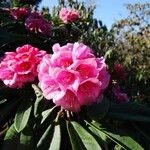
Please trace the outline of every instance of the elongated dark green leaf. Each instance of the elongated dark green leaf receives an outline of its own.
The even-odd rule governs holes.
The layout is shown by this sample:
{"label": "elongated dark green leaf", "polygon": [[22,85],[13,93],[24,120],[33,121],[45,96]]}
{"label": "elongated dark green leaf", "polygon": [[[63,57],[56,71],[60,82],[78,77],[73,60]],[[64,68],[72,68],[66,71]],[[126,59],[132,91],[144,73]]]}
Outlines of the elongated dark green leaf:
{"label": "elongated dark green leaf", "polygon": [[89,128],[94,134],[105,142],[106,142],[107,138],[108,138],[115,142],[117,145],[122,146],[120,147],[124,149],[126,148],[122,145],[120,145],[120,143],[112,138],[112,137],[108,135],[104,132],[103,131],[103,130],[98,129],[94,126],[90,124]]}
{"label": "elongated dark green leaf", "polygon": [[33,137],[31,129],[27,126],[21,133],[18,133],[15,128],[14,124],[12,124],[8,131],[7,130],[6,136],[5,136],[3,145],[2,150],[28,150],[26,149],[33,150],[34,148]]}
{"label": "elongated dark green leaf", "polygon": [[105,116],[106,116],[117,119],[121,120],[138,121],[146,122],[150,122],[150,108],[144,105],[143,105],[136,103],[130,102],[128,103],[118,104],[111,102],[105,97],[101,103],[92,105],[89,107],[88,108],[88,115],[91,119],[98,120]]}
{"label": "elongated dark green leaf", "polygon": [[142,124],[133,123],[132,124],[138,132],[142,135],[150,142],[150,135],[149,124],[145,124],[141,123]]}
{"label": "elongated dark green leaf", "polygon": [[4,140],[14,139],[12,138],[17,139],[19,138],[19,135],[14,126],[14,124],[12,124],[6,134]]}
{"label": "elongated dark green leaf", "polygon": [[20,144],[18,145],[17,150],[28,150],[26,149],[33,150],[34,149],[33,134],[33,133],[30,127],[29,126],[25,126],[27,127],[21,132],[20,137]]}
{"label": "elongated dark green leaf", "polygon": [[39,150],[48,149],[50,145],[50,143],[52,139],[54,132],[54,124],[50,124],[49,126],[44,133],[38,142],[37,146],[37,150]]}
{"label": "elongated dark green leaf", "polygon": [[100,146],[93,136],[86,130],[78,123],[74,121],[72,122],[71,123],[78,134],[87,150],[91,150],[92,149],[97,150],[101,150],[101,147]]}
{"label": "elongated dark green leaf", "polygon": [[102,118],[108,113],[109,107],[109,101],[105,98],[103,98],[102,102],[101,102],[97,104],[97,103],[92,105],[88,107],[88,115],[91,119],[98,120]]}
{"label": "elongated dark green leaf", "polygon": [[55,105],[53,108],[46,110],[42,112],[42,117],[41,124],[47,119],[56,107]]}
{"label": "elongated dark green leaf", "polygon": [[54,132],[52,140],[50,145],[49,150],[59,150],[60,148],[61,139],[61,135],[60,124],[56,124],[54,128]]}
{"label": "elongated dark green leaf", "polygon": [[107,126],[107,128],[101,127],[101,126],[98,122],[94,122],[91,124],[89,124],[91,127],[97,129],[97,132],[99,132],[99,131],[104,133],[109,138],[124,148],[130,150],[136,149],[137,150],[144,150],[135,140],[128,136],[130,135],[122,130],[112,128],[108,128]]}
{"label": "elongated dark green leaf", "polygon": [[42,110],[43,112],[44,104],[43,95],[41,91],[37,86],[33,84],[32,87],[34,89],[36,96],[36,100],[34,106],[34,114],[36,118],[40,113],[41,115]]}
{"label": "elongated dark green leaf", "polygon": [[111,101],[110,106],[109,112],[112,113],[122,113],[120,114],[124,113],[133,114],[146,116],[150,116],[150,108],[144,105],[139,104],[134,102],[130,102],[126,103],[118,104],[112,102]]}
{"label": "elongated dark green leaf", "polygon": [[77,133],[70,122],[69,121],[65,122],[67,123],[67,128],[69,135],[72,147],[73,150],[86,150],[86,149],[82,141]]}
{"label": "elongated dark green leaf", "polygon": [[104,141],[102,142],[106,142],[107,138],[106,134],[100,130],[99,131],[96,129],[90,126],[89,129],[98,137],[102,140]]}
{"label": "elongated dark green leaf", "polygon": [[150,122],[150,115],[149,117],[147,116],[141,115],[131,114],[127,112],[125,113],[117,113],[109,112],[108,115],[109,117],[121,120],[128,120],[133,121],[146,122]]}
{"label": "elongated dark green leaf", "polygon": [[19,134],[16,130],[14,126],[14,125],[13,123],[7,132],[5,136],[2,148],[2,150],[12,150],[10,149],[14,150],[12,149],[17,150],[17,146],[19,139]]}
{"label": "elongated dark green leaf", "polygon": [[30,115],[32,107],[31,102],[29,101],[23,101],[18,110],[15,117],[14,123],[15,127],[18,132],[22,131],[26,126],[28,122]]}

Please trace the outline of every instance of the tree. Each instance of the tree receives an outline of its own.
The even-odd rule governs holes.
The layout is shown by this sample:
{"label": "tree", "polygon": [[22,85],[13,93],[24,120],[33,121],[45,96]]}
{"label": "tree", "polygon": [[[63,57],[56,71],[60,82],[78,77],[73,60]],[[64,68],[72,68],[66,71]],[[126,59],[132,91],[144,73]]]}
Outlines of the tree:
{"label": "tree", "polygon": [[129,13],[127,18],[122,19],[115,23],[112,28],[112,32],[114,32],[115,39],[115,45],[114,52],[117,53],[119,60],[117,61],[122,62],[123,62],[123,64],[126,68],[128,73],[127,78],[128,79],[127,86],[132,87],[130,89],[131,95],[135,95],[135,99],[137,97],[142,100],[147,99],[147,101],[149,96],[148,92],[148,88],[150,84],[150,67],[149,63],[150,59],[150,10],[150,3],[146,3],[142,4],[140,3],[136,3],[138,4],[127,4],[126,7]]}

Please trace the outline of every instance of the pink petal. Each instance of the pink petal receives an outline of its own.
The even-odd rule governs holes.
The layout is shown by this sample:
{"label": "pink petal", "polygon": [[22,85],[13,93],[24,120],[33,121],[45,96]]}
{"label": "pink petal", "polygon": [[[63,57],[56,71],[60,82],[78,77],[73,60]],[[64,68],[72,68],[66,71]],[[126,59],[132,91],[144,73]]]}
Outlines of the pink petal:
{"label": "pink petal", "polygon": [[75,42],[77,43],[74,44],[73,51],[73,59],[82,59],[91,58],[95,56],[90,52],[92,52],[91,49],[82,43]]}
{"label": "pink petal", "polygon": [[67,51],[63,51],[65,52],[57,52],[56,54],[54,53],[51,58],[53,68],[54,67],[58,67],[65,68],[69,66],[73,63],[72,56],[71,52]]}
{"label": "pink petal", "polygon": [[77,90],[79,85],[79,80],[77,75],[75,71],[71,71],[63,69],[62,69],[56,74],[56,78],[55,79],[59,84],[61,88],[61,89],[66,90],[68,88],[75,90]]}
{"label": "pink petal", "polygon": [[55,100],[56,105],[61,106],[65,109],[70,110],[74,112],[78,112],[80,109],[80,105],[78,101],[78,99],[74,92],[70,90],[67,90],[64,96],[60,99],[56,101]]}
{"label": "pink petal", "polygon": [[78,71],[80,75],[80,76],[82,79],[82,80],[94,77],[96,77],[99,71],[93,66],[89,64],[80,64],[76,69],[76,71]]}
{"label": "pink petal", "polygon": [[57,43],[53,45],[52,49],[54,53],[59,52],[61,48],[59,44]]}
{"label": "pink petal", "polygon": [[58,84],[53,80],[52,79],[47,77],[46,79],[46,76],[44,80],[41,81],[43,82],[40,82],[39,86],[40,86],[43,92],[43,94],[45,97],[45,98],[49,100],[55,97],[55,95],[59,93],[60,91]]}
{"label": "pink petal", "polygon": [[98,80],[96,79],[89,79],[88,81],[84,82],[79,86],[78,93],[77,92],[79,103],[82,105],[87,105],[97,101],[97,99],[99,96],[101,88],[100,90],[100,84]]}

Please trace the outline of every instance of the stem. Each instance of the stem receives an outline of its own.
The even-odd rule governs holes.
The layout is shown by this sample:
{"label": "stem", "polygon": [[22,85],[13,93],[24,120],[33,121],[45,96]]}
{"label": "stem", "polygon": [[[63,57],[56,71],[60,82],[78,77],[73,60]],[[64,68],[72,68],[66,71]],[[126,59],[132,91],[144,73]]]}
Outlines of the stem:
{"label": "stem", "polygon": [[70,120],[70,112],[67,110],[66,112],[68,120]]}
{"label": "stem", "polygon": [[56,119],[55,117],[55,122],[58,122],[59,118],[63,111],[63,108],[61,108],[61,109],[57,114]]}
{"label": "stem", "polygon": [[9,129],[8,124],[9,123],[6,123],[3,128],[4,128],[6,129],[2,129],[4,130],[0,132],[0,137]]}

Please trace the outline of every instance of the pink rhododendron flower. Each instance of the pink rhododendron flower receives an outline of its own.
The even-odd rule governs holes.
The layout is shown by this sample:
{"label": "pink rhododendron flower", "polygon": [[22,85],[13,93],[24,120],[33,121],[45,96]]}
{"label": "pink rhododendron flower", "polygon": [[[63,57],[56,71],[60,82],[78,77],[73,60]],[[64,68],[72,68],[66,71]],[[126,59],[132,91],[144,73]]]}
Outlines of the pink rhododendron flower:
{"label": "pink rhododendron flower", "polygon": [[25,24],[25,25],[27,29],[28,30],[35,33],[40,33],[44,35],[49,36],[51,33],[52,23],[47,21],[48,20],[45,20],[38,12],[34,12],[26,19]]}
{"label": "pink rhododendron flower", "polygon": [[78,11],[74,9],[72,10],[70,10],[66,8],[62,8],[59,13],[59,17],[64,23],[68,23],[76,21],[79,17],[79,15]]}
{"label": "pink rhododendron flower", "polygon": [[17,47],[16,52],[6,52],[5,55],[4,59],[1,61],[0,66],[0,78],[4,83],[6,85],[12,88],[21,87],[27,82],[31,82],[34,81],[35,77],[37,77],[37,66],[40,62],[42,58],[46,53],[45,51],[39,51],[39,49],[31,46],[32,45],[25,45],[21,47]]}
{"label": "pink rhododendron flower", "polygon": [[66,45],[61,47],[58,43],[53,46],[54,55],[48,55],[44,56],[38,68],[39,85],[42,90],[45,98],[49,100],[52,99],[55,104],[62,107],[67,110],[70,110],[75,112],[79,111],[82,105],[88,105],[92,103],[101,101],[102,95],[104,90],[105,90],[109,83],[110,76],[108,72],[107,73],[107,68],[103,57],[97,59],[93,54],[91,49],[85,45],[81,43],[75,43],[73,44],[69,43]]}
{"label": "pink rhododendron flower", "polygon": [[124,78],[125,80],[125,74],[126,76],[125,71],[125,70],[122,64],[118,63],[114,64],[114,72],[117,76],[119,78],[123,80]]}
{"label": "pink rhododendron flower", "polygon": [[129,98],[127,94],[123,92],[121,92],[121,90],[119,86],[120,85],[115,85],[112,89],[113,93],[116,98],[117,102],[121,103],[124,102],[128,102],[129,100]]}
{"label": "pink rhododendron flower", "polygon": [[14,19],[18,20],[26,18],[29,14],[29,10],[27,8],[23,7],[15,9],[11,9],[11,11],[10,11],[12,16],[13,16]]}

